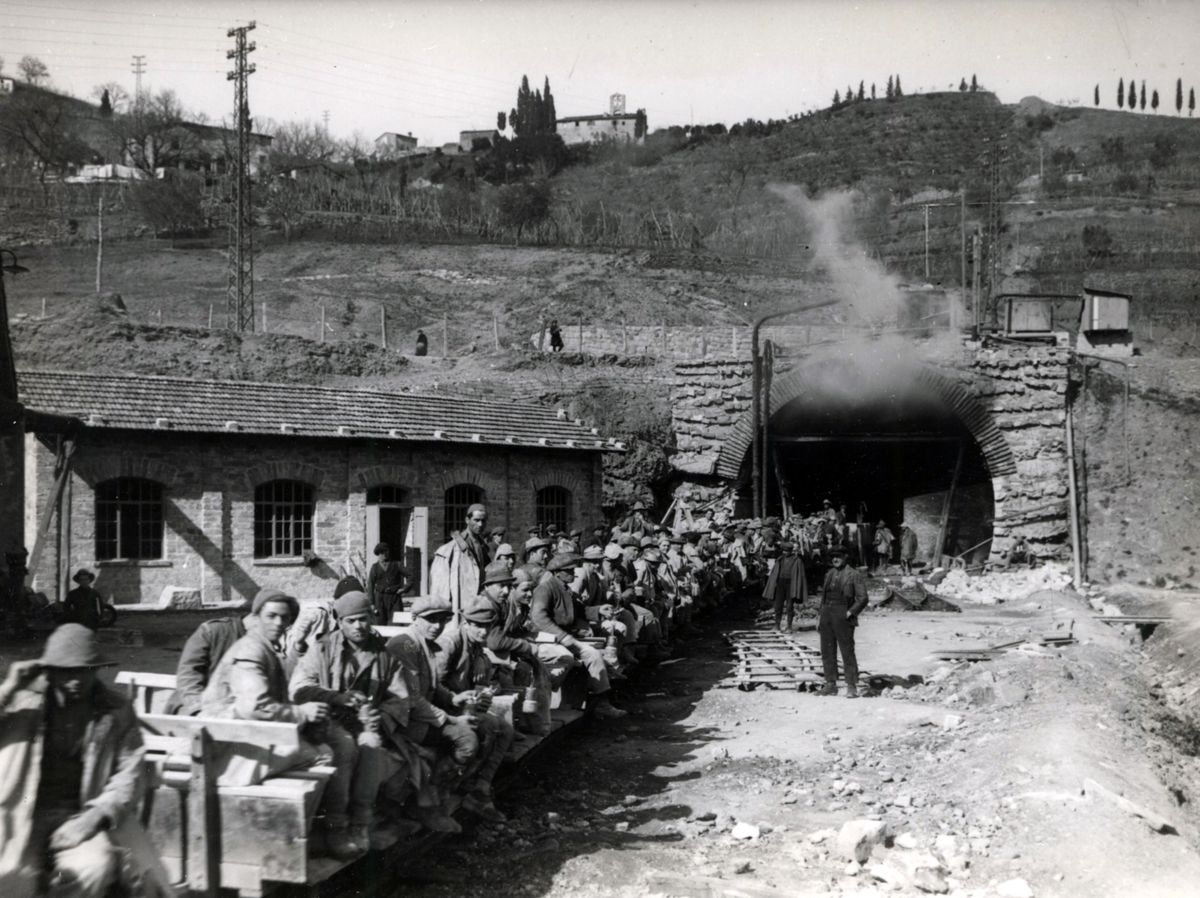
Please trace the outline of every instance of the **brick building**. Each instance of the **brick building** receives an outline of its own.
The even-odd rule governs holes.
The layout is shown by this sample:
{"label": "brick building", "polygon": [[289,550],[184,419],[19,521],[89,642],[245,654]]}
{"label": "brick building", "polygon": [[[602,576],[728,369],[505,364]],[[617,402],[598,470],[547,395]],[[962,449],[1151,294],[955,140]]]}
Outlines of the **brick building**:
{"label": "brick building", "polygon": [[[71,571],[85,566],[99,571],[97,589],[121,603],[156,603],[167,588],[181,589],[183,601],[239,601],[270,585],[303,598],[329,597],[338,576],[363,570],[378,539],[403,547],[411,570],[426,585],[430,552],[461,525],[470,502],[486,502],[493,525],[505,524],[514,543],[535,523],[588,525],[600,515],[602,453],[624,447],[550,409],[457,398],[239,382],[207,382],[162,377],[22,371],[19,392],[28,407],[81,420],[57,517],[35,571],[35,587],[51,595],[64,595]],[[26,438],[26,542],[34,543],[38,511],[52,500],[57,437],[30,433]]]}

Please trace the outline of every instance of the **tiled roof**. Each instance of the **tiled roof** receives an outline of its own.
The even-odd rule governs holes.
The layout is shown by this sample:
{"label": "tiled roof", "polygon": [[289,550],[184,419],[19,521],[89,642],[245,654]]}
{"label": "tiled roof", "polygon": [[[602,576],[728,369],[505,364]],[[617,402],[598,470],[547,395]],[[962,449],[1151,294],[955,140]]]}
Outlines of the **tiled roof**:
{"label": "tiled roof", "polygon": [[530,404],[484,402],[469,398],[337,389],[310,386],[226,381],[207,381],[144,375],[114,375],[41,371],[19,371],[20,400],[31,409],[76,417],[90,428],[156,430],[201,433],[291,434],[299,436],[507,445],[592,451],[620,451],[625,446],[565,417],[565,413]]}

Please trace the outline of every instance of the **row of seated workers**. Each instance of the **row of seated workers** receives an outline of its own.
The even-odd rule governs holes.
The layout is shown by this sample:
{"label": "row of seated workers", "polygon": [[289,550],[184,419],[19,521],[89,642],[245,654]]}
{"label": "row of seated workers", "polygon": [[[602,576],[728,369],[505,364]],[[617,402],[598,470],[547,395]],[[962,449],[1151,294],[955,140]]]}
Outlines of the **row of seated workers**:
{"label": "row of seated workers", "polygon": [[[514,741],[550,733],[552,694],[570,679],[586,714],[605,722],[625,715],[610,699],[612,686],[639,664],[652,664],[670,656],[672,640],[692,629],[693,616],[716,606],[739,581],[723,542],[705,533],[677,534],[639,520],[635,529],[612,528],[611,540],[579,549],[575,533],[551,540],[534,534],[523,546],[520,565],[511,545],[490,543],[485,534],[486,508],[471,506],[465,527],[433,555],[428,596],[409,597],[386,545],[380,545],[366,586],[351,576],[339,582],[331,600],[303,603],[276,589],[259,591],[247,615],[205,622],[187,639],[167,713],[300,723],[304,746],[299,755],[256,757],[234,754],[219,760],[219,783],[245,785],[294,769],[327,764],[335,768],[323,795],[320,818],[328,853],[340,859],[383,848],[422,829],[450,833],[462,831],[451,812],[460,809],[491,822],[506,820],[493,801],[492,780]],[[404,609],[412,621],[387,639],[376,628]]]}

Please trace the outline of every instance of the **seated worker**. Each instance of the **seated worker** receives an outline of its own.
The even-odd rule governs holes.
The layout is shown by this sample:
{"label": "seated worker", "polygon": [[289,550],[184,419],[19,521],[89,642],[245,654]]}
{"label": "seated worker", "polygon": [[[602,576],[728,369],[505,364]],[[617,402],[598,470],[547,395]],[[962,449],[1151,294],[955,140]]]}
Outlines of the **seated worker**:
{"label": "seated worker", "polygon": [[[543,735],[550,731],[550,700],[553,687],[550,674],[538,659],[536,644],[532,641],[534,634],[528,629],[528,608],[533,588],[529,573],[521,568],[509,574],[501,561],[490,563],[485,572],[483,596],[496,608],[496,617],[489,627],[486,645],[498,664],[497,678],[504,688],[532,688],[536,710],[525,705],[522,716],[514,716],[518,726],[527,732]],[[569,651],[562,649],[564,656],[558,682],[575,662]]]}
{"label": "seated worker", "polygon": [[471,691],[454,694],[442,683],[438,657],[444,650],[437,640],[454,614],[449,599],[438,596],[417,597],[412,606],[413,622],[388,641],[386,650],[402,664],[408,683],[410,705],[409,722],[403,734],[412,744],[436,749],[442,752],[433,787],[420,792],[417,797],[416,818],[425,828],[444,833],[459,833],[462,829],[444,810],[444,798],[461,777],[458,771],[466,771],[480,759],[480,742],[475,730],[475,715],[468,707],[475,697]]}
{"label": "seated worker", "polygon": [[400,775],[401,787],[409,768],[421,760],[402,735],[409,722],[408,686],[401,664],[386,651],[386,642],[372,627],[372,604],[366,593],[354,591],[341,596],[333,603],[339,628],[321,639],[300,659],[288,685],[293,703],[318,702],[330,705],[330,717],[325,734],[328,743],[340,742],[342,756],[355,756],[348,808],[349,835],[357,845],[379,847],[397,840],[382,824],[372,830],[376,798],[380,785]]}
{"label": "seated worker", "polygon": [[507,543],[502,543],[496,548],[495,560],[504,563],[510,573],[515,569],[515,552],[512,546]]}
{"label": "seated worker", "polygon": [[80,569],[72,579],[79,585],[67,593],[64,602],[64,622],[72,622],[81,624],[92,630],[100,629],[106,603],[101,593],[92,587],[96,577],[88,569]]}
{"label": "seated worker", "polygon": [[377,560],[372,566],[368,575],[366,593],[372,602],[376,621],[385,625],[392,625],[394,612],[403,611],[403,598],[408,586],[408,577],[404,565],[400,561],[392,559],[390,544],[380,541],[373,550]]}
{"label": "seated worker", "polygon": [[342,596],[350,592],[364,592],[365,590],[360,580],[353,576],[347,576],[339,580],[334,590],[332,600],[305,601],[301,606],[299,614],[286,633],[286,649],[289,663],[293,668],[297,661],[316,641],[337,630],[337,623],[334,611],[334,602]]}
{"label": "seated worker", "polygon": [[255,619],[254,615],[248,614],[242,617],[229,617],[214,619],[201,623],[185,642],[177,667],[176,676],[176,688],[165,708],[165,713],[192,716],[200,715],[203,694],[213,673],[221,659],[234,644],[244,636]]}
{"label": "seated worker", "polygon": [[467,705],[475,712],[473,727],[479,739],[479,754],[463,785],[463,808],[491,822],[504,822],[508,819],[493,804],[491,783],[515,737],[514,728],[502,717],[489,713],[493,696],[500,686],[495,669],[485,650],[489,631],[497,622],[498,616],[492,600],[478,595],[464,608],[459,621],[446,628],[437,641],[442,649],[437,658],[438,671],[442,684],[453,693],[472,695]]}
{"label": "seated worker", "polygon": [[[612,705],[608,695],[611,688],[608,673],[602,653],[581,638],[591,635],[586,618],[576,606],[576,602],[567,585],[575,579],[575,572],[583,559],[574,553],[556,556],[551,560],[548,569],[551,576],[543,578],[534,589],[530,609],[530,620],[534,629],[552,640],[556,649],[566,648],[587,671],[589,694],[588,707],[598,718],[609,719],[625,716],[626,712]],[[552,644],[538,641],[539,658],[542,658],[543,647]]]}
{"label": "seated worker", "polygon": [[529,572],[534,583],[535,587],[546,572],[546,566],[550,557],[550,550],[551,544],[549,540],[535,536],[527,540],[524,545],[524,564],[521,566]]}
{"label": "seated worker", "polygon": [[0,691],[0,806],[4,809],[0,840],[0,893],[7,898],[32,898],[37,895],[101,898],[119,881],[123,861],[108,832],[119,829],[126,848],[131,835],[154,853],[137,823],[144,797],[143,765],[144,753],[137,719],[127,698],[98,681],[97,669],[114,663],[100,656],[94,632],[79,623],[67,623],[52,631],[38,660],[12,662]]}
{"label": "seated worker", "polygon": [[235,785],[253,784],[286,770],[333,763],[335,772],[326,785],[322,801],[325,812],[325,833],[328,850],[337,859],[350,859],[366,850],[349,836],[347,812],[355,759],[353,742],[324,739],[329,717],[329,705],[323,702],[291,703],[288,699],[288,678],[283,643],[284,634],[298,613],[299,602],[277,589],[261,589],[253,601],[251,612],[254,621],[243,636],[222,656],[202,697],[203,716],[303,724],[303,744],[298,753],[282,756],[266,750],[254,752],[238,745],[218,752],[219,783]]}
{"label": "seated worker", "polygon": [[609,645],[613,652],[614,657],[606,659],[614,673],[621,669],[623,656],[625,662],[631,661],[632,657],[625,657],[622,651],[628,642],[632,641],[637,625],[634,615],[614,602],[610,594],[611,578],[604,573],[602,566],[604,555],[602,547],[593,545],[584,550],[582,562],[572,587],[590,625],[609,636]]}
{"label": "seated worker", "polygon": [[604,583],[610,601],[622,610],[617,619],[626,624],[630,638],[639,644],[649,647],[656,647],[660,641],[660,631],[653,611],[635,601],[635,591],[630,574],[623,562],[625,552],[615,543],[609,543],[604,547],[603,558],[598,573]]}

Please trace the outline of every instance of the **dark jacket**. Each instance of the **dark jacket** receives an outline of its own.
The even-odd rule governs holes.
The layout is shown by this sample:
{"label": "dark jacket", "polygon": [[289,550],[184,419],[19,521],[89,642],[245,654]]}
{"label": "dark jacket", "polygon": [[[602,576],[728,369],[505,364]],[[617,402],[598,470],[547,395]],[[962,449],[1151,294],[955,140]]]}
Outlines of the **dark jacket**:
{"label": "dark jacket", "polygon": [[93,630],[97,630],[100,625],[102,608],[105,603],[102,594],[90,586],[79,586],[68,592],[64,600],[65,612],[64,622],[72,622],[79,623]]}
{"label": "dark jacket", "polygon": [[[369,572],[366,592],[371,599],[376,610],[382,607],[381,601],[383,596],[401,596],[407,588],[407,577],[404,566],[398,561],[390,560],[386,562],[378,561],[373,564]],[[379,624],[390,625],[392,621],[379,620]]]}
{"label": "dark jacket", "polygon": [[827,573],[823,584],[822,605],[845,605],[850,615],[856,617],[866,606],[868,600],[865,576],[861,571],[847,565],[840,570],[832,567]]}
{"label": "dark jacket", "polygon": [[424,739],[430,727],[437,728],[444,726],[449,715],[446,711],[453,711],[453,693],[440,683],[437,656],[443,651],[437,643],[430,643],[409,627],[387,641],[387,652],[401,663],[408,683],[410,707],[409,725],[405,734],[411,741],[419,743]]}
{"label": "dark jacket", "polygon": [[210,620],[202,623],[187,640],[178,663],[176,677],[177,687],[166,707],[166,713],[193,716],[200,714],[202,695],[219,661],[234,644],[246,634],[244,619],[235,617]]}
{"label": "dark jacket", "polygon": [[788,592],[783,598],[789,598],[794,601],[807,602],[807,585],[803,558],[797,554],[780,556],[769,574],[763,594],[764,598],[774,599],[782,581],[786,581]]}

